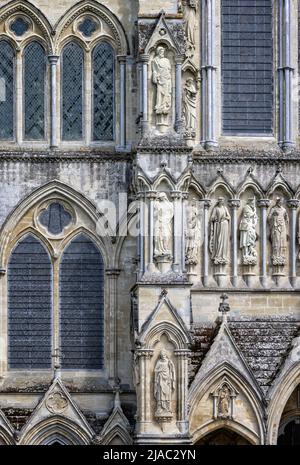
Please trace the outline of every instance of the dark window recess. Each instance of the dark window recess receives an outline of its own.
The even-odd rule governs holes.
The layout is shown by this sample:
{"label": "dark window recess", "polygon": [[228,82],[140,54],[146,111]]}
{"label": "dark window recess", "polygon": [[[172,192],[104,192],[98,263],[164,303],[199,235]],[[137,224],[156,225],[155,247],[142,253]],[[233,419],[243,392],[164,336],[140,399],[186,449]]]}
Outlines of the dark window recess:
{"label": "dark window recess", "polygon": [[111,46],[107,43],[103,42],[96,47],[93,53],[93,137],[93,141],[111,141],[114,137],[114,52]]}
{"label": "dark window recess", "polygon": [[72,217],[70,213],[60,204],[55,202],[49,205],[45,210],[43,210],[39,216],[39,220],[42,225],[53,235],[57,235],[63,232],[64,228],[68,226],[72,222]]}
{"label": "dark window recess", "polygon": [[26,47],[24,55],[24,95],[25,117],[25,140],[43,140],[45,137],[45,86],[46,64],[46,58],[44,50],[42,46],[36,42],[32,42]]}
{"label": "dark window recess", "polygon": [[60,332],[62,356],[62,367],[76,369],[101,369],[103,365],[103,341],[104,273],[103,259],[97,248],[89,238],[82,234],[72,241],[63,254],[60,270]]}
{"label": "dark window recess", "polygon": [[98,28],[98,26],[96,22],[91,18],[85,18],[80,24],[78,28],[81,33],[85,36],[87,37],[91,37],[93,34]]}
{"label": "dark window recess", "polygon": [[51,368],[51,319],[52,297],[52,275],[51,262],[47,252],[39,240],[30,234],[19,242],[12,253],[8,267],[8,360],[10,369],[27,368],[34,369]]}
{"label": "dark window recess", "polygon": [[14,91],[14,63],[15,57],[13,47],[7,42],[1,39],[0,44],[0,140],[9,140],[13,139],[14,133],[14,97],[13,99]]}
{"label": "dark window recess", "polygon": [[29,28],[29,24],[26,20],[21,17],[18,17],[11,23],[10,27],[11,31],[15,33],[16,36],[20,37],[24,35],[28,30]]}
{"label": "dark window recess", "polygon": [[64,48],[62,58],[62,136],[63,140],[81,140],[83,135],[83,55],[83,51],[81,47],[75,43],[70,43]]}
{"label": "dark window recess", "polygon": [[272,0],[222,0],[222,122],[223,134],[243,134],[272,134],[273,130],[273,63]]}

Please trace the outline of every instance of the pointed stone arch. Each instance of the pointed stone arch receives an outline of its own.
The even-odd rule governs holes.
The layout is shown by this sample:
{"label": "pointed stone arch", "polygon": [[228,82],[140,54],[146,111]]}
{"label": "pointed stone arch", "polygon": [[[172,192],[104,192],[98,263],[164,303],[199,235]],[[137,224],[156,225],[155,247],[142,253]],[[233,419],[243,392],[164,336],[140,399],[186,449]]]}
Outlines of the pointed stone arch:
{"label": "pointed stone arch", "polygon": [[61,40],[65,29],[69,27],[77,18],[84,14],[88,14],[90,13],[95,15],[103,21],[110,29],[112,36],[116,53],[120,55],[126,55],[130,53],[129,43],[122,25],[117,17],[105,6],[93,0],[83,0],[78,2],[67,11],[58,21],[55,26],[56,33],[55,50],[59,49]]}
{"label": "pointed stone arch", "polygon": [[4,5],[0,10],[0,23],[7,20],[11,16],[15,15],[19,13],[29,17],[38,27],[40,29],[43,40],[46,45],[47,49],[49,55],[53,54],[53,44],[52,39],[53,29],[49,21],[39,8],[34,5],[28,1],[22,0],[14,0]]}
{"label": "pointed stone arch", "polygon": [[0,409],[0,445],[11,445],[15,444],[14,433],[14,429],[2,411]]}

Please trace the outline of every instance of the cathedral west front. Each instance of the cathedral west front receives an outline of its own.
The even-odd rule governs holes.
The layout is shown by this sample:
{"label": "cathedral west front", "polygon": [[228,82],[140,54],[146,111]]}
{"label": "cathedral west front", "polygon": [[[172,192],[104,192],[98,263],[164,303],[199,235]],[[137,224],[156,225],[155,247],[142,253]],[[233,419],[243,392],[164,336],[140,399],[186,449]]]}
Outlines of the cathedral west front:
{"label": "cathedral west front", "polygon": [[297,0],[84,0],[78,1],[4,0],[0,6],[0,444],[21,445],[166,445],[253,445],[300,444],[300,142],[299,44],[300,4]]}

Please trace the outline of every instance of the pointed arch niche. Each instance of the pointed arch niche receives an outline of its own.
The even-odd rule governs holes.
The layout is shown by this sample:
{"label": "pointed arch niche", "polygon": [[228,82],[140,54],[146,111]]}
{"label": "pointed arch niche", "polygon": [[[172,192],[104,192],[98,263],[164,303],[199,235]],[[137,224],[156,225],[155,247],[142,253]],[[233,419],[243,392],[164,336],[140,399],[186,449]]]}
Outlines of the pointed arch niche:
{"label": "pointed arch niche", "polygon": [[[59,364],[64,372],[74,370],[78,373],[88,370],[92,376],[106,375],[105,367],[110,365],[109,340],[114,337],[113,319],[108,310],[110,306],[109,281],[105,270],[112,267],[113,254],[109,247],[109,240],[100,238],[96,232],[97,222],[99,215],[95,206],[81,194],[58,181],[54,181],[33,192],[17,206],[7,219],[1,231],[0,238],[1,249],[0,258],[1,277],[0,282],[2,295],[1,304],[1,337],[4,342],[4,349],[1,353],[0,372],[9,375],[18,369],[20,380],[29,368],[37,376],[41,369],[51,377],[57,359],[54,355],[61,354]],[[105,339],[104,329],[109,331]]]}

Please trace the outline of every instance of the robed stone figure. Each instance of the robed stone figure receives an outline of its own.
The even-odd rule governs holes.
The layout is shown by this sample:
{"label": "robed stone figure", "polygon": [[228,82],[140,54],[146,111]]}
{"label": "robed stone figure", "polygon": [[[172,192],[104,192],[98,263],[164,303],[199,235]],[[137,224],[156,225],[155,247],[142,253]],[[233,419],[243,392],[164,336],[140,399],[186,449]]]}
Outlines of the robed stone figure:
{"label": "robed stone figure", "polygon": [[172,221],[174,212],[173,208],[173,204],[169,201],[165,193],[159,193],[156,201],[154,205],[154,253],[155,257],[162,256],[171,255],[172,253],[171,249],[172,241]]}
{"label": "robed stone figure", "polygon": [[195,82],[193,78],[187,78],[184,88],[183,101],[183,112],[185,119],[186,130],[193,135],[195,135],[197,118],[196,117],[196,110],[197,90]]}
{"label": "robed stone figure", "polygon": [[156,409],[156,415],[158,416],[162,415],[166,413],[172,414],[171,405],[172,398],[172,394],[175,389],[175,368],[173,362],[167,357],[167,352],[163,349],[161,351],[154,370],[154,397],[156,401],[157,408]]}
{"label": "robed stone figure", "polygon": [[152,62],[152,80],[156,87],[156,101],[154,109],[157,116],[157,125],[168,125],[168,115],[171,111],[172,99],[172,83],[171,64],[169,59],[165,57],[165,50],[163,46],[158,46],[156,50],[156,55]]}
{"label": "robed stone figure", "polygon": [[242,259],[244,265],[255,265],[257,261],[256,241],[257,237],[256,228],[258,217],[256,210],[255,202],[255,198],[249,198],[243,210],[239,227],[240,233],[240,247],[242,251]]}
{"label": "robed stone figure", "polygon": [[288,231],[289,219],[288,214],[286,210],[282,205],[282,199],[278,197],[274,206],[272,207],[268,216],[268,221],[270,229],[270,235],[272,246],[272,259],[273,265],[277,265],[281,266],[286,263],[287,255],[287,243]]}
{"label": "robed stone figure", "polygon": [[212,259],[215,265],[226,265],[229,261],[229,235],[230,215],[228,210],[225,204],[223,197],[220,197],[217,202],[217,203],[212,212],[210,222],[211,220],[210,233],[210,250]]}

